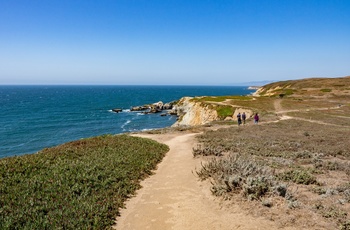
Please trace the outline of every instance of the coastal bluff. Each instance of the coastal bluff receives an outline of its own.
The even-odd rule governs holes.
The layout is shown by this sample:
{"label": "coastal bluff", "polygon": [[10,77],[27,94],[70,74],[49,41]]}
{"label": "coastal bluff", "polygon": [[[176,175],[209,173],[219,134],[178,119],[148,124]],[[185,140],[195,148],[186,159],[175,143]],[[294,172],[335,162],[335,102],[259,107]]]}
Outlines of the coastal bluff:
{"label": "coastal bluff", "polygon": [[172,125],[173,127],[184,126],[194,126],[207,124],[214,121],[225,120],[236,120],[237,114],[245,112],[247,119],[252,117],[254,113],[259,112],[267,113],[274,110],[274,106],[268,108],[262,106],[268,98],[275,99],[287,98],[297,100],[316,100],[320,99],[325,100],[332,100],[336,97],[348,98],[350,94],[350,76],[336,78],[313,78],[275,82],[259,87],[254,87],[256,92],[248,96],[227,96],[223,97],[219,96],[215,97],[184,97],[175,103],[172,109],[172,114],[176,114],[178,117],[177,121]]}
{"label": "coastal bluff", "polygon": [[217,111],[211,108],[210,107],[210,106],[197,101],[193,100],[193,97],[182,97],[178,102],[175,106],[174,105],[173,111],[175,111],[178,117],[178,120],[172,125],[173,127],[182,126],[193,126],[205,124],[209,122],[214,121],[218,119],[218,115]]}
{"label": "coastal bluff", "polygon": [[[176,113],[178,117],[177,121],[171,127],[188,126],[193,126],[204,125],[215,121],[226,120],[237,120],[237,114],[245,112],[247,119],[253,115],[253,111],[245,106],[237,105],[232,104],[232,99],[228,99],[225,97],[211,97],[208,102],[205,97],[183,97],[175,104],[172,110],[172,113]],[[224,98],[225,98],[225,101],[220,101]],[[237,97],[236,95],[231,97]],[[251,100],[251,97],[248,98]]]}

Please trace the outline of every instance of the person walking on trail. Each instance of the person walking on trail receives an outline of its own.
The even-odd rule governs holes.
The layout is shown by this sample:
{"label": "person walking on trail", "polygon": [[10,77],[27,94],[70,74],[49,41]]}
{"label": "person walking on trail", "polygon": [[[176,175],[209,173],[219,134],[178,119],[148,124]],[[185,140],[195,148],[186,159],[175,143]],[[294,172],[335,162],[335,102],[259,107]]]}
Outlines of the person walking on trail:
{"label": "person walking on trail", "polygon": [[241,114],[239,113],[238,112],[237,118],[238,126],[240,126],[242,122],[241,118]]}
{"label": "person walking on trail", "polygon": [[257,124],[258,124],[259,120],[259,116],[257,112],[254,117],[254,123]]}
{"label": "person walking on trail", "polygon": [[245,125],[246,117],[246,115],[244,111],[242,114],[242,119],[243,125]]}

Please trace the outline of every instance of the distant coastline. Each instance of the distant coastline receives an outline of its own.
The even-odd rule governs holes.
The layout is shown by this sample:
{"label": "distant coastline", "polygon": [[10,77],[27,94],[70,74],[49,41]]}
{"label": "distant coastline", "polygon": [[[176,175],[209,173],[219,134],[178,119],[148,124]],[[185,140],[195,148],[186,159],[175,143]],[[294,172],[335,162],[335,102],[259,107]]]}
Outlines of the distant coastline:
{"label": "distant coastline", "polygon": [[262,86],[250,86],[249,85],[248,90],[257,90]]}

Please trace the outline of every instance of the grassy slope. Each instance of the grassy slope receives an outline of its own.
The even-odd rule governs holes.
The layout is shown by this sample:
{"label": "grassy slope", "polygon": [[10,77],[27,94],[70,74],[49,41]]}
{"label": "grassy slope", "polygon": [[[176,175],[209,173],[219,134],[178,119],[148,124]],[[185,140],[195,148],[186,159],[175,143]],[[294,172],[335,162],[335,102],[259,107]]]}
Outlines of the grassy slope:
{"label": "grassy slope", "polygon": [[318,96],[328,95],[336,93],[337,94],[345,94],[350,95],[350,76],[346,77],[338,78],[313,78],[298,80],[291,80],[287,81],[275,82],[264,86],[259,90],[261,97],[268,93],[271,95],[277,95],[281,94],[288,95]]}
{"label": "grassy slope", "polygon": [[36,154],[0,159],[0,229],[105,229],[112,225],[118,213],[118,209],[123,206],[124,200],[140,187],[139,180],[149,175],[168,150],[168,147],[151,140],[123,135],[114,136],[106,135],[72,142],[53,148],[46,149]]}
{"label": "grassy slope", "polygon": [[[228,103],[251,108],[261,114],[262,124],[239,127],[235,126],[206,132],[198,137],[199,145],[193,152],[195,156],[203,155],[206,163],[196,172],[201,179],[210,179],[212,183],[211,191],[216,195],[231,199],[239,203],[241,194],[246,199],[256,202],[241,203],[242,207],[246,206],[257,213],[279,221],[282,226],[293,226],[298,228],[321,229],[350,229],[350,144],[348,140],[350,125],[350,95],[348,91],[350,87],[350,77],[331,79],[310,79],[272,83],[263,87],[262,93],[270,89],[282,89],[267,97],[261,96],[251,100],[229,100]],[[293,92],[282,99],[277,96],[287,88]],[[272,122],[287,114],[292,119],[276,122]],[[206,159],[208,155],[216,155],[210,160]],[[281,107],[277,112],[276,101]],[[221,103],[226,100],[220,98]],[[298,218],[298,225],[294,222]]]}

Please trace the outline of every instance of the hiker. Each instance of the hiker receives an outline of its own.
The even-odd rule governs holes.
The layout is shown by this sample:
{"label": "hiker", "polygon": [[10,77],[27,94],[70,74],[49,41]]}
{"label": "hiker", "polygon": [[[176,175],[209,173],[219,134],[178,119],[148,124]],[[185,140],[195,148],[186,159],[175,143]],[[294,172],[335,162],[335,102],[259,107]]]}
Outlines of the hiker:
{"label": "hiker", "polygon": [[243,125],[245,125],[246,117],[246,115],[244,111],[242,114],[242,119]]}
{"label": "hiker", "polygon": [[254,123],[257,124],[258,124],[259,120],[259,116],[257,112],[254,117]]}
{"label": "hiker", "polygon": [[239,114],[238,112],[237,118],[238,126],[242,123],[241,116],[240,112]]}

